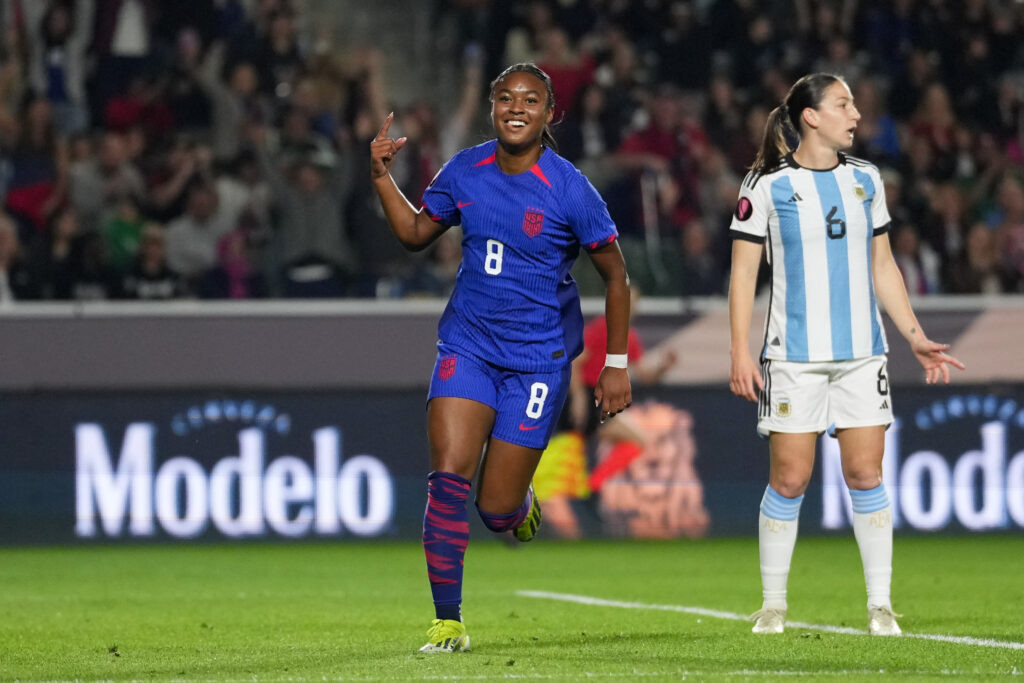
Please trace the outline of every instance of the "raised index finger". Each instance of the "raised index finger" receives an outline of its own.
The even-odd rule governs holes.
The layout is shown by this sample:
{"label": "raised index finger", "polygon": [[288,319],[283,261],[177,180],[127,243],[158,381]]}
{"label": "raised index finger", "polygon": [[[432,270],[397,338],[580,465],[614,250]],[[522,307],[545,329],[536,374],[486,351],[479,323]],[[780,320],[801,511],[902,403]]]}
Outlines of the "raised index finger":
{"label": "raised index finger", "polygon": [[389,130],[391,123],[393,122],[394,114],[392,111],[387,117],[382,127],[375,138],[375,141],[385,139]]}

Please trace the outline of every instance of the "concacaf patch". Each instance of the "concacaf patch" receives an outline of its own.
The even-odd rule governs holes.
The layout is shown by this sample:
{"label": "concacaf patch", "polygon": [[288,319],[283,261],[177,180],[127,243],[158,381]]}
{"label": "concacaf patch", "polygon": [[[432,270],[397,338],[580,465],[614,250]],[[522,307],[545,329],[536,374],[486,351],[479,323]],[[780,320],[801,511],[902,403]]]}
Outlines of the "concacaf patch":
{"label": "concacaf patch", "polygon": [[746,221],[751,217],[753,210],[750,200],[746,197],[740,197],[738,201],[735,213],[736,218],[741,221]]}

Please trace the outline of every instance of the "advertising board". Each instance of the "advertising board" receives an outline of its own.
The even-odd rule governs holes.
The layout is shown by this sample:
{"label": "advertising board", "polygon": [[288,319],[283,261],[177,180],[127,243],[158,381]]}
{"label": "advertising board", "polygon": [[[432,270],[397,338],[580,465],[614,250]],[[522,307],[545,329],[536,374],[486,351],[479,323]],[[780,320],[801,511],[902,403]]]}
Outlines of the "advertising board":
{"label": "advertising board", "polygon": [[[426,451],[424,391],[400,390],[317,392],[246,392],[9,393],[0,402],[0,544],[174,541],[419,538],[425,495]],[[636,416],[650,416],[647,440],[617,465],[599,443],[588,443],[584,476],[600,485],[572,493],[582,535],[668,537],[754,534],[758,505],[767,480],[767,444],[754,432],[754,408],[720,388],[661,387],[636,393]],[[884,477],[892,501],[895,527],[902,532],[1019,532],[1024,529],[1024,386],[906,387],[895,392],[897,422],[887,431]],[[801,514],[801,533],[828,533],[849,527],[851,516],[836,441],[826,435],[820,439],[819,457]],[[552,517],[549,536],[558,536],[558,521]],[[671,429],[658,429],[658,419],[671,421]]]}

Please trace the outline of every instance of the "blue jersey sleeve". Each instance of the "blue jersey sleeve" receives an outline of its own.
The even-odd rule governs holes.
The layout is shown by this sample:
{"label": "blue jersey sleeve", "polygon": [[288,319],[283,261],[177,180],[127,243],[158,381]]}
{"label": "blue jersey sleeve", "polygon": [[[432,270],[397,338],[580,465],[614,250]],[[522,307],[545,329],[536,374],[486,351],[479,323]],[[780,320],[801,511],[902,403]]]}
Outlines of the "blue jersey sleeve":
{"label": "blue jersey sleeve", "polygon": [[613,242],[617,236],[617,229],[608,211],[606,203],[596,189],[582,173],[577,173],[575,177],[569,182],[564,200],[569,224],[580,244],[589,251]]}
{"label": "blue jersey sleeve", "polygon": [[453,157],[440,170],[423,193],[423,205],[430,217],[446,226],[450,227],[461,223],[461,214],[454,194],[454,182],[456,175],[453,169],[457,161],[457,157]]}

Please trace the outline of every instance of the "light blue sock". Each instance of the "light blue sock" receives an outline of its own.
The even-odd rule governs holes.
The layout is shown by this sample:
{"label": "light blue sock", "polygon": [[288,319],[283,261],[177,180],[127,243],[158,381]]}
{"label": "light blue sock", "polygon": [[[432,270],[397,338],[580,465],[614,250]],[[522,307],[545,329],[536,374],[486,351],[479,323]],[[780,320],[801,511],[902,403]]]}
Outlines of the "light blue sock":
{"label": "light blue sock", "polygon": [[876,512],[885,508],[890,504],[884,484],[879,484],[879,486],[869,490],[856,490],[850,489],[853,510],[855,513],[866,514]]}
{"label": "light blue sock", "polygon": [[792,498],[787,498],[783,496],[776,491],[769,485],[766,489],[761,502],[760,507],[761,512],[767,517],[784,521],[792,521],[798,518],[800,509],[804,496],[802,495]]}

